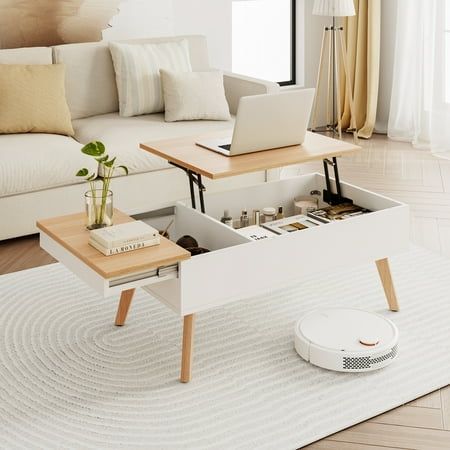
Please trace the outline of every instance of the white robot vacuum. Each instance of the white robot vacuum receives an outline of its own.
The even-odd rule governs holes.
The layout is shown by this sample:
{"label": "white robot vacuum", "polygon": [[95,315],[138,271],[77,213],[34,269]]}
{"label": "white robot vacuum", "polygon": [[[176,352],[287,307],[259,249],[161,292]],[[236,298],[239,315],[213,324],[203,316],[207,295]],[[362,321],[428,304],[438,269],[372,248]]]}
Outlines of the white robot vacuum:
{"label": "white robot vacuum", "polygon": [[315,311],[308,313],[295,324],[295,348],[298,354],[305,360],[317,366],[330,370],[342,372],[366,372],[382,368],[388,365],[396,358],[398,349],[398,329],[392,322],[379,314],[371,313],[356,309],[330,308]]}

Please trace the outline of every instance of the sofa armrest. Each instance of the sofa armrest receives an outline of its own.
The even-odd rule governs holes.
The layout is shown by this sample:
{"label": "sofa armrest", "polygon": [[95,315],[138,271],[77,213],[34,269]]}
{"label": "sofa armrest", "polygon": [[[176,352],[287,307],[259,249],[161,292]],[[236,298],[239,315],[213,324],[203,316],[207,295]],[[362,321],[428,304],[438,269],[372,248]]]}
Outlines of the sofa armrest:
{"label": "sofa armrest", "polygon": [[231,114],[236,114],[238,106],[239,100],[242,96],[246,96],[279,92],[280,88],[277,83],[272,82],[249,77],[228,72],[224,72],[224,84],[225,92]]}

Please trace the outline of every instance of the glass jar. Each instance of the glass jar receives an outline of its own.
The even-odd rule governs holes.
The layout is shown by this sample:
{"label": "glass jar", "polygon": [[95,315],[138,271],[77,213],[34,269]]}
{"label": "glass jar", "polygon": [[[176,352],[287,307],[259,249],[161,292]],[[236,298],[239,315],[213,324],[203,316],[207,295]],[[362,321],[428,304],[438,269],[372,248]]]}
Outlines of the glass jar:
{"label": "glass jar", "polygon": [[111,226],[113,223],[113,195],[112,191],[104,191],[100,189],[87,191],[85,194],[86,218],[86,227],[90,230]]}
{"label": "glass jar", "polygon": [[266,223],[275,220],[276,216],[276,212],[275,208],[271,207],[266,207],[262,209],[261,223]]}

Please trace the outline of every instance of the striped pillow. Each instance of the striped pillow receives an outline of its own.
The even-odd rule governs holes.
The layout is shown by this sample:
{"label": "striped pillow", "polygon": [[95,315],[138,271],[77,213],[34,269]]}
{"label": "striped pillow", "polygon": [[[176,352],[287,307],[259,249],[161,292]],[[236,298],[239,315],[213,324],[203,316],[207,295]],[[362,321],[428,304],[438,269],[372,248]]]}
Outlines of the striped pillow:
{"label": "striped pillow", "polygon": [[160,77],[160,69],[175,71],[192,72],[190,61],[188,41],[184,39],[179,41],[146,44],[126,43],[109,43],[115,70],[118,91],[120,115],[125,117],[162,112],[164,111],[164,102]]}

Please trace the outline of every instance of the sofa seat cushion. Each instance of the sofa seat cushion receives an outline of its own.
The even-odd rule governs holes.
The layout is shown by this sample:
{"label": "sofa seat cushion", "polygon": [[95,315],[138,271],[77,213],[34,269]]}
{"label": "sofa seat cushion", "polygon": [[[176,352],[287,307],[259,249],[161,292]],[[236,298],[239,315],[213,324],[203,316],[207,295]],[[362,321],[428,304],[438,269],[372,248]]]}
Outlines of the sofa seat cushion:
{"label": "sofa seat cushion", "polygon": [[95,164],[92,164],[91,159],[80,152],[82,145],[70,137],[50,134],[13,134],[9,135],[0,135],[0,197],[83,182],[83,180],[75,176],[76,172],[83,167],[95,168]]}
{"label": "sofa seat cushion", "polygon": [[166,161],[139,148],[140,143],[156,140],[198,135],[215,131],[230,130],[230,134],[234,124],[233,117],[228,121],[190,121],[169,123],[164,121],[164,114],[155,114],[132,117],[120,117],[118,113],[113,113],[72,121],[75,132],[75,137],[79,142],[84,144],[96,140],[105,143],[108,154],[117,156],[118,164],[126,165],[132,173],[146,172],[170,167]]}

